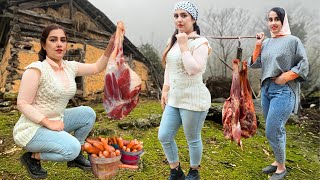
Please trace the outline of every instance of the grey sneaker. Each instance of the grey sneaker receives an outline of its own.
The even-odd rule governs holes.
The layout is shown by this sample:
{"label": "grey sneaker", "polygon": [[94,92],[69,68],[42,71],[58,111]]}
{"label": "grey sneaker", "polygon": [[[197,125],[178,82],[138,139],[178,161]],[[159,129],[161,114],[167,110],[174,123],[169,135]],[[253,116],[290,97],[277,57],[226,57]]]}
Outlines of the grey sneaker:
{"label": "grey sneaker", "polygon": [[276,172],[277,168],[277,166],[269,165],[270,166],[266,166],[266,167],[262,169],[262,172],[266,174],[270,174]]}
{"label": "grey sneaker", "polygon": [[187,180],[200,180],[200,178],[199,171],[195,169],[190,168],[189,172],[186,178],[184,179]]}
{"label": "grey sneaker", "polygon": [[278,173],[274,173],[270,178],[270,180],[280,180],[284,178],[287,174],[287,170],[282,171],[284,172]]}

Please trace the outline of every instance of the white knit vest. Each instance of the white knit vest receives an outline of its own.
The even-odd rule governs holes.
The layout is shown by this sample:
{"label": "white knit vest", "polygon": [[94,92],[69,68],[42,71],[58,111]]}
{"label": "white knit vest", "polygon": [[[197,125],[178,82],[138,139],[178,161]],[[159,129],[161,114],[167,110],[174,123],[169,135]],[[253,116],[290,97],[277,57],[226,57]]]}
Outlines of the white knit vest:
{"label": "white knit vest", "polygon": [[[64,71],[66,72],[69,82],[69,88],[66,90],[63,84],[56,76],[53,69],[48,62],[45,60],[41,62],[39,61],[32,63],[25,68],[35,68],[40,70],[41,74],[40,81],[36,96],[33,103],[31,105],[50,120],[63,120],[64,111],[67,105],[69,100],[75,95],[76,90],[76,86],[75,79],[77,70],[77,66],[76,62],[70,61],[65,61],[63,62],[65,66]],[[20,118],[16,124],[13,130],[13,135],[15,143],[21,147],[26,146],[28,142],[32,139],[36,132],[41,126],[25,117],[26,116],[22,114]]]}
{"label": "white knit vest", "polygon": [[[194,111],[204,111],[208,110],[211,105],[211,96],[209,91],[203,82],[203,78],[202,76],[205,71],[206,67],[205,65],[201,72],[195,75],[190,76],[186,71],[183,64],[181,50],[180,52],[179,46],[173,46],[168,53],[166,58],[167,70],[169,74],[169,81],[170,89],[168,93],[168,105],[173,106],[171,107],[181,108]],[[211,48],[206,38],[198,38],[194,40],[188,40],[188,47],[191,53],[202,44],[206,43],[209,48],[209,55],[211,51]]]}

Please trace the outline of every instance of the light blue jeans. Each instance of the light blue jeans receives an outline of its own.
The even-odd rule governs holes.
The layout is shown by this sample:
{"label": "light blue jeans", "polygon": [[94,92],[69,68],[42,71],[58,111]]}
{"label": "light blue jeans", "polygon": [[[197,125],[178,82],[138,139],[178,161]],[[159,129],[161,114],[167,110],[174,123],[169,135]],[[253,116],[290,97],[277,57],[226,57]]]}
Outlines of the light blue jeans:
{"label": "light blue jeans", "polygon": [[294,106],[295,102],[295,98],[294,93],[288,85],[288,84],[281,85],[277,84],[271,79],[266,79],[263,83],[261,90],[261,101],[263,112],[264,117],[266,122],[266,136],[270,145],[272,148],[275,158],[277,162],[282,164],[285,162],[286,156],[285,150],[286,148],[286,136],[285,125],[290,116],[293,111]]}
{"label": "light blue jeans", "polygon": [[169,163],[174,163],[179,161],[177,145],[174,138],[175,138],[177,132],[181,125],[183,125],[183,129],[188,143],[189,148],[190,164],[191,167],[195,167],[199,165],[201,161],[203,148],[202,144],[201,133],[202,128],[208,111],[192,111],[184,109],[176,108],[166,105],[165,109],[163,113],[158,134],[158,138],[161,143],[165,153],[167,159]]}
{"label": "light blue jeans", "polygon": [[[85,106],[82,106],[74,108],[66,109],[64,113],[64,131],[55,131],[48,129],[44,127],[39,128],[34,136],[26,146],[25,149],[30,152],[40,152],[40,159],[43,160],[61,162],[66,161],[70,161],[74,159],[79,155],[81,148],[81,144],[83,144],[85,140],[92,128],[96,119],[96,115],[93,109],[89,107]],[[74,136],[71,135],[70,132],[74,132]]]}

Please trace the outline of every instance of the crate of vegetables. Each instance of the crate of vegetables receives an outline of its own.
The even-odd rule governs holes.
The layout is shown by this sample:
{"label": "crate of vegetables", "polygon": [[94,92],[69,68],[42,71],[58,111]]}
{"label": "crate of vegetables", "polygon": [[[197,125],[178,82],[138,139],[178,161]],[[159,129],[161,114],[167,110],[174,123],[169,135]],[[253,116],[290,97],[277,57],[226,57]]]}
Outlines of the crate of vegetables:
{"label": "crate of vegetables", "polygon": [[121,162],[124,164],[119,165],[120,168],[124,168],[133,170],[137,170],[138,168],[138,166],[137,165],[140,159],[140,158],[143,154],[143,142],[141,141],[137,141],[136,139],[129,141],[130,140],[125,140],[121,137],[109,137],[107,142],[110,145],[121,151]]}
{"label": "crate of vegetables", "polygon": [[89,159],[91,163],[93,173],[97,178],[102,179],[109,179],[113,177],[117,174],[118,168],[119,165],[123,163],[120,162],[121,157],[121,153],[120,150],[116,149],[112,146],[108,144],[108,138],[99,137],[98,139],[93,139],[87,138],[86,141],[83,146],[83,150],[87,152],[89,155]]}
{"label": "crate of vegetables", "polygon": [[143,142],[135,139],[133,140],[125,140],[121,137],[109,137],[108,144],[111,145],[116,148],[121,150],[121,161],[123,164],[132,165],[137,165],[139,162],[140,158],[143,154],[144,153],[143,148]]}
{"label": "crate of vegetables", "polygon": [[125,164],[133,165],[137,165],[139,162],[140,158],[143,154],[144,153],[143,146],[143,142],[141,141],[137,141],[135,138],[134,140],[128,141],[124,140],[123,142],[123,146],[121,148],[119,145],[119,147],[121,150],[121,162]]}

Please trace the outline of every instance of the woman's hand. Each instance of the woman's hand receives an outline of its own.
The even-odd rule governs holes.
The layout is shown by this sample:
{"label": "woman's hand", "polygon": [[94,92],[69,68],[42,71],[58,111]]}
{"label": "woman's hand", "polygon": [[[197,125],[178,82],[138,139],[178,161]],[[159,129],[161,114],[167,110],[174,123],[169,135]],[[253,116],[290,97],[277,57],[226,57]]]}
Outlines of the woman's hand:
{"label": "woman's hand", "polygon": [[282,85],[286,83],[287,81],[287,80],[284,73],[283,72],[280,76],[273,78],[274,82],[277,84]]}
{"label": "woman's hand", "polygon": [[175,35],[177,39],[177,42],[179,45],[181,52],[182,53],[189,50],[187,45],[188,37],[186,33],[179,33]]}
{"label": "woman's hand", "polygon": [[164,110],[166,105],[168,101],[168,94],[170,87],[169,85],[163,85],[161,99],[161,105],[163,112]]}
{"label": "woman's hand", "polygon": [[50,120],[47,118],[45,118],[41,120],[39,124],[40,124],[45,127],[51,130],[56,131],[63,131],[64,129],[64,123],[60,120]]}
{"label": "woman's hand", "polygon": [[170,87],[169,85],[163,85],[161,99],[161,104],[162,110],[164,110],[166,105],[168,101],[168,94]]}
{"label": "woman's hand", "polygon": [[110,37],[109,42],[104,52],[104,54],[106,57],[110,57],[110,56],[112,52],[115,40],[115,34],[114,34]]}
{"label": "woman's hand", "polygon": [[296,73],[290,70],[291,71],[284,72],[279,76],[275,78],[274,77],[274,82],[277,84],[283,84],[287,83],[287,82],[295,79],[299,77],[299,74]]}
{"label": "woman's hand", "polygon": [[164,110],[168,100],[167,98],[168,96],[168,91],[162,91],[161,102],[161,107],[164,112]]}
{"label": "woman's hand", "polygon": [[261,33],[257,33],[256,36],[257,42],[256,40],[256,45],[261,45],[265,37],[264,32],[259,32]]}

